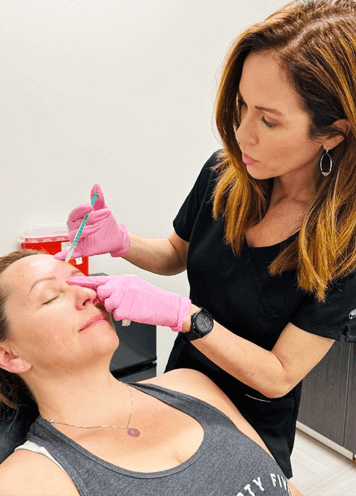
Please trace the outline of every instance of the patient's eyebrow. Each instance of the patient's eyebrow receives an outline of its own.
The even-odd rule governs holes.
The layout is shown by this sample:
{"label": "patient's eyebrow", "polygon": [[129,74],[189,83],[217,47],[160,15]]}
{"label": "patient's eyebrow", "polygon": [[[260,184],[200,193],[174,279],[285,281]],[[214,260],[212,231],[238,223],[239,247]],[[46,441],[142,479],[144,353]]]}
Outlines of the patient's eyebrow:
{"label": "patient's eyebrow", "polygon": [[[39,279],[33,283],[33,284],[29,292],[30,294],[32,290],[36,285],[37,284],[44,281],[50,280],[54,280],[57,278],[54,276],[50,277],[47,277]],[[77,274],[83,275],[83,274],[80,270],[76,269],[71,272],[69,277],[71,277]]]}
{"label": "patient's eyebrow", "polygon": [[36,281],[35,281],[30,290],[30,293],[36,285],[37,284],[44,281],[50,280],[54,280],[56,279],[53,275],[53,277],[42,278]]}

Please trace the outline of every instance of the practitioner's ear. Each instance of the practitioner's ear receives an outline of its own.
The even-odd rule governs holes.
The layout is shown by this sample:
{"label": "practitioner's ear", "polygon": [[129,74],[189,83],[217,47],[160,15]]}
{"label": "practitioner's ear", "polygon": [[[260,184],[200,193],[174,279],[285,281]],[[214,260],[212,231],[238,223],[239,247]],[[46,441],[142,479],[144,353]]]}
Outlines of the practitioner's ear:
{"label": "practitioner's ear", "polygon": [[0,348],[0,368],[1,368],[9,372],[14,373],[20,374],[26,372],[31,369],[31,365],[29,363],[13,353],[7,347],[2,345]]}
{"label": "practitioner's ear", "polygon": [[346,119],[342,119],[335,121],[331,126],[335,128],[342,133],[340,134],[329,137],[324,137],[319,140],[325,150],[331,150],[341,143],[349,133],[351,128],[350,122]]}

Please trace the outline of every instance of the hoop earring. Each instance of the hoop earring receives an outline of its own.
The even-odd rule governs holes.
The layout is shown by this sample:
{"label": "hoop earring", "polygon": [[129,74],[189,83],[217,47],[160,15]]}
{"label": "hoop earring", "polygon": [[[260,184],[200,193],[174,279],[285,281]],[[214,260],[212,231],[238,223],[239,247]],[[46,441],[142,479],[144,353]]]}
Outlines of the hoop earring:
{"label": "hoop earring", "polygon": [[[329,153],[329,149],[326,149],[324,153],[320,160],[320,169],[323,176],[328,176],[332,170],[333,164],[332,158]],[[327,157],[329,161],[329,163],[328,170],[324,170],[323,165],[323,161],[325,157]]]}

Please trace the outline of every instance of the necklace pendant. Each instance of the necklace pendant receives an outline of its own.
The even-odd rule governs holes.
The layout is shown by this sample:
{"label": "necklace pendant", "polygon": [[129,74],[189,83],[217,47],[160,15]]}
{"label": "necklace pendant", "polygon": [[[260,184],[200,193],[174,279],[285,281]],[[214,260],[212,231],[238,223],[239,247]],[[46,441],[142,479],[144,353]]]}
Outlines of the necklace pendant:
{"label": "necklace pendant", "polygon": [[134,428],[131,428],[127,430],[128,435],[132,437],[139,437],[140,435],[140,431],[138,429]]}

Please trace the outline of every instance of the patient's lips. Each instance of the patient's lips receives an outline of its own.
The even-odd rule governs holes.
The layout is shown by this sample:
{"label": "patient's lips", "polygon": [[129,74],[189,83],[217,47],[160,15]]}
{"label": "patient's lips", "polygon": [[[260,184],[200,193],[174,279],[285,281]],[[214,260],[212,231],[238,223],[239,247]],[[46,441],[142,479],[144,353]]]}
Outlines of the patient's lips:
{"label": "patient's lips", "polygon": [[106,321],[106,317],[104,313],[101,312],[101,313],[94,316],[90,318],[87,322],[80,330],[81,331],[93,325],[100,321]]}

